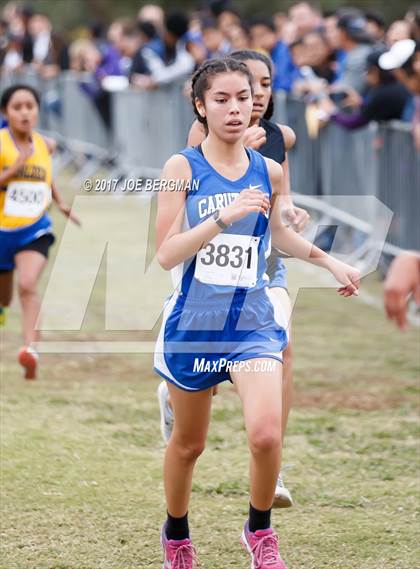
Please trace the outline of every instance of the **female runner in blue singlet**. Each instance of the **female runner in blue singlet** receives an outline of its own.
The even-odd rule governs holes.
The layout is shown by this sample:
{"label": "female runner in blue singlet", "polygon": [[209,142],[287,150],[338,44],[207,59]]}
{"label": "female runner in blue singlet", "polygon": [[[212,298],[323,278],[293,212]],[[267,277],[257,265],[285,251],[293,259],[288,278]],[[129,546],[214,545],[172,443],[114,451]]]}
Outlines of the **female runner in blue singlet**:
{"label": "female runner in blue singlet", "polygon": [[161,192],[158,197],[157,230],[158,259],[162,267],[179,273],[179,285],[165,305],[162,325],[155,352],[155,370],[167,380],[175,417],[174,429],[165,453],[164,475],[168,516],[161,534],[166,569],[192,569],[195,565],[196,555],[189,536],[188,510],[194,464],[204,447],[209,422],[213,387],[222,381],[232,380],[241,398],[251,458],[251,491],[249,517],[242,532],[242,541],[251,556],[253,569],[285,569],[278,550],[278,539],[271,527],[270,517],[281,454],[282,353],[287,344],[286,328],[276,320],[274,307],[267,293],[266,260],[270,253],[270,243],[287,254],[327,268],[341,285],[338,291],[343,297],[357,294],[360,276],[357,270],[331,257],[283,225],[279,216],[268,218],[275,200],[282,192],[283,170],[278,163],[243,145],[243,137],[252,113],[252,78],[246,65],[233,58],[206,62],[195,73],[192,84],[192,96],[197,116],[209,133],[200,148],[188,148],[168,160],[162,173],[162,179],[182,181],[189,187],[191,179],[198,181],[198,188],[182,192]]}
{"label": "female runner in blue singlet", "polygon": [[[278,200],[278,213],[298,232],[303,229],[309,217],[305,210],[294,206],[290,193],[290,179],[287,153],[294,145],[296,138],[294,132],[290,127],[270,121],[274,111],[274,105],[272,93],[272,65],[270,59],[262,53],[251,50],[240,50],[228,55],[246,64],[253,77],[253,107],[250,124],[244,135],[244,146],[257,150],[264,156],[272,159],[282,165],[284,177],[282,200]],[[290,333],[290,323],[292,308],[287,289],[286,268],[281,256],[273,251],[267,260],[267,274],[269,278],[269,292],[275,307],[282,312],[288,324],[289,342],[283,353],[282,434],[284,438],[291,405],[293,386],[292,353]],[[173,427],[173,416],[166,382],[162,381],[158,388],[158,398],[161,416],[161,433],[167,444]],[[273,507],[289,507],[293,505],[291,493],[284,483],[282,473],[280,473],[277,482]],[[206,137],[204,125],[196,119],[191,128],[188,140],[189,146],[198,146]]]}

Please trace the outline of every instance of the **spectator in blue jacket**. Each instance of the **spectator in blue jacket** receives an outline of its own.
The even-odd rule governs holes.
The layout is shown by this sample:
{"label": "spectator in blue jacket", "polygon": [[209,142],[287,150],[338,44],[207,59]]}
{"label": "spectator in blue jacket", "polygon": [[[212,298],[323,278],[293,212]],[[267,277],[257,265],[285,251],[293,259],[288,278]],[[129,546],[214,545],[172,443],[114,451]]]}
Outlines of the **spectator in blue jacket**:
{"label": "spectator in blue jacket", "polygon": [[287,45],[277,38],[275,25],[270,19],[263,17],[256,17],[250,21],[249,28],[252,48],[258,50],[263,50],[269,54],[273,62],[274,69],[273,88],[274,91],[282,90],[287,92],[291,90],[294,75],[296,71]]}

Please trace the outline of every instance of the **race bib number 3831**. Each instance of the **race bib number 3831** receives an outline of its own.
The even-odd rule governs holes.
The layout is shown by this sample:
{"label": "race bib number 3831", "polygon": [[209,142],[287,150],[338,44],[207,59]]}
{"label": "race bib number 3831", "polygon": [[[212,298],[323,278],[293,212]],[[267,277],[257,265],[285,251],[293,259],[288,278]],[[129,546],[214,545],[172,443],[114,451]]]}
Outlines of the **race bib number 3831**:
{"label": "race bib number 3831", "polygon": [[48,184],[40,182],[21,182],[17,181],[9,184],[7,188],[4,207],[4,211],[5,215],[10,216],[28,218],[36,218],[43,214],[45,210],[49,205],[51,201],[51,190]]}
{"label": "race bib number 3831", "polygon": [[195,278],[201,282],[207,284],[212,284],[226,286],[236,286],[248,288],[255,286],[257,279],[259,237],[251,237],[247,235],[234,235],[221,233],[213,238],[206,246],[197,253],[195,272]]}

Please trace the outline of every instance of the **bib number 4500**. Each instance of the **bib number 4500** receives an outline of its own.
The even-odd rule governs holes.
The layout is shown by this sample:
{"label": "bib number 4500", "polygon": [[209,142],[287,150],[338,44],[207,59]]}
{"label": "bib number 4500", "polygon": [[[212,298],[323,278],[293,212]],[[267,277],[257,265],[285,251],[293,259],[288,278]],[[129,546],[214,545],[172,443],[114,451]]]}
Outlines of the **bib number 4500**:
{"label": "bib number 4500", "polygon": [[11,216],[34,219],[42,215],[49,205],[51,201],[51,188],[45,182],[37,182],[15,181],[8,184],[5,198],[4,209],[4,215]]}

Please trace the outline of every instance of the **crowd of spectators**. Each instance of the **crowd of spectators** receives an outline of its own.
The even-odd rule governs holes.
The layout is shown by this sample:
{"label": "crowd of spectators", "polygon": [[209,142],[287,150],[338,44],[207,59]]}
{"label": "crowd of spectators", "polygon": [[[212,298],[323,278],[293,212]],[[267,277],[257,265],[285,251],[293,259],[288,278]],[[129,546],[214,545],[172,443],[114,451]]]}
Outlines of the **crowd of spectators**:
{"label": "crowd of spectators", "polygon": [[237,49],[250,48],[263,51],[270,55],[274,66],[273,89],[304,98],[315,111],[320,123],[334,121],[349,129],[359,128],[372,120],[398,119],[414,122],[420,144],[419,126],[420,58],[418,50],[420,35],[420,7],[414,7],[399,20],[387,23],[380,13],[345,7],[333,12],[322,13],[317,3],[310,0],[297,1],[288,11],[245,18],[231,0],[209,0],[204,7],[191,13],[180,10],[170,10],[166,14],[160,6],[153,4],[143,5],[134,17],[117,19],[106,26],[96,23],[71,33],[71,40],[56,32],[47,16],[36,11],[36,5],[26,6],[11,1],[4,9],[0,21],[0,63],[3,76],[29,65],[35,68],[43,78],[50,78],[68,69],[81,73],[82,88],[96,103],[105,121],[108,121],[108,92],[131,85],[137,89],[149,90],[189,77],[194,69],[206,59],[224,56]]}

